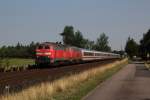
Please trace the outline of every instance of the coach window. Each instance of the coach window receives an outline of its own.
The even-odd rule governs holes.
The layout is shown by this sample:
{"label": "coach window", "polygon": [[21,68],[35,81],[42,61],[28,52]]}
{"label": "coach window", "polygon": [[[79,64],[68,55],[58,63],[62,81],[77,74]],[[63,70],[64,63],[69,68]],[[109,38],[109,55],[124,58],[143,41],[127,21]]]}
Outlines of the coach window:
{"label": "coach window", "polygon": [[94,56],[94,53],[88,52],[84,52],[84,55],[87,56]]}
{"label": "coach window", "polygon": [[95,53],[95,56],[100,56],[100,54],[99,53]]}
{"label": "coach window", "polygon": [[106,56],[103,54],[101,54],[101,56]]}
{"label": "coach window", "polygon": [[103,54],[103,56],[106,56],[106,54]]}

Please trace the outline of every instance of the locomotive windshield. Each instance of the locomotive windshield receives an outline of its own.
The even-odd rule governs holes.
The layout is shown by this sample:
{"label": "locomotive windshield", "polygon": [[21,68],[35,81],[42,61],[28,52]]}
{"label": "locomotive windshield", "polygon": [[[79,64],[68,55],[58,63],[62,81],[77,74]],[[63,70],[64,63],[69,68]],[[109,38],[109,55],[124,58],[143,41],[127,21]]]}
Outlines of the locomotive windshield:
{"label": "locomotive windshield", "polygon": [[45,49],[49,49],[51,48],[47,45],[46,47],[45,45]]}
{"label": "locomotive windshield", "polygon": [[37,49],[43,49],[43,46],[41,45],[37,47],[39,48]]}
{"label": "locomotive windshield", "polygon": [[43,46],[45,45],[42,45],[38,46],[38,49],[49,49],[51,48],[47,45]]}

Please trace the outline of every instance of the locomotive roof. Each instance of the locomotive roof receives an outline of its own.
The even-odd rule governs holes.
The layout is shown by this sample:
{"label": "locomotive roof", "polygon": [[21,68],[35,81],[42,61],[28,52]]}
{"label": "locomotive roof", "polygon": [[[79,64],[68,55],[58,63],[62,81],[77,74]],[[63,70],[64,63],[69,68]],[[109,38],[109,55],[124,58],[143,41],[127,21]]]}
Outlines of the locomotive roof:
{"label": "locomotive roof", "polygon": [[114,55],[120,55],[118,54],[107,52],[98,51],[92,50],[82,49],[82,52],[86,52],[97,53],[109,54]]}
{"label": "locomotive roof", "polygon": [[66,47],[77,48],[77,47],[66,45],[59,43],[55,42],[57,43],[53,42],[44,42],[39,45],[46,45],[59,46]]}
{"label": "locomotive roof", "polygon": [[59,46],[57,45],[62,46],[66,46],[60,43],[50,42],[44,42],[39,45],[50,45]]}

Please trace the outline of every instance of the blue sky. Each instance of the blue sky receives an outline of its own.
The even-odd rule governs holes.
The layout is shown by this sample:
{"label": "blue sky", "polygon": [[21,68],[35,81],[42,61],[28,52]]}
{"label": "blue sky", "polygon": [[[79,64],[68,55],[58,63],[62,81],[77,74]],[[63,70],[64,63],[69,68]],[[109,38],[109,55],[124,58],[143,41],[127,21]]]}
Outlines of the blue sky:
{"label": "blue sky", "polygon": [[15,45],[18,41],[24,44],[28,44],[32,41],[40,42],[45,41],[60,41],[61,39],[59,33],[61,33],[66,25],[70,25],[74,26],[75,30],[79,30],[83,33],[84,37],[88,38],[91,40],[96,40],[100,33],[106,33],[107,36],[109,36],[109,40],[110,46],[114,49],[119,49],[124,46],[126,41],[129,36],[133,37],[137,42],[142,38],[142,34],[147,31],[150,27],[150,0],[0,0],[0,46],[5,45]]}

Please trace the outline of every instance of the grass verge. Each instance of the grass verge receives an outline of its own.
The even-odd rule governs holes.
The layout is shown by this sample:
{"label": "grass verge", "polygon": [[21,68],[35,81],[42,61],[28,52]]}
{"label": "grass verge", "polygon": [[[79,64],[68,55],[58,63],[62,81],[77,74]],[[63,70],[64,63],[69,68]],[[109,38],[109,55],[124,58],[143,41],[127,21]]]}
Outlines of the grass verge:
{"label": "grass verge", "polygon": [[123,62],[125,63],[122,63],[118,65],[116,65],[116,66],[109,69],[107,69],[104,71],[100,73],[95,74],[94,76],[88,79],[88,80],[78,84],[79,85],[76,85],[72,88],[61,93],[56,94],[50,99],[55,100],[80,100],[92,90],[98,85],[110,77],[117,72],[124,66],[128,63],[127,62]]}
{"label": "grass verge", "polygon": [[146,68],[149,70],[150,70],[150,63],[145,63]]}
{"label": "grass verge", "polygon": [[25,90],[24,90],[21,92],[4,96],[0,97],[0,99],[5,100],[79,100],[84,96],[90,91],[93,89],[99,84],[115,73],[122,68],[123,65],[127,64],[127,59],[121,61],[117,61],[111,64],[109,64],[88,70],[81,73],[64,77],[51,83],[43,83],[37,86],[34,86]]}

